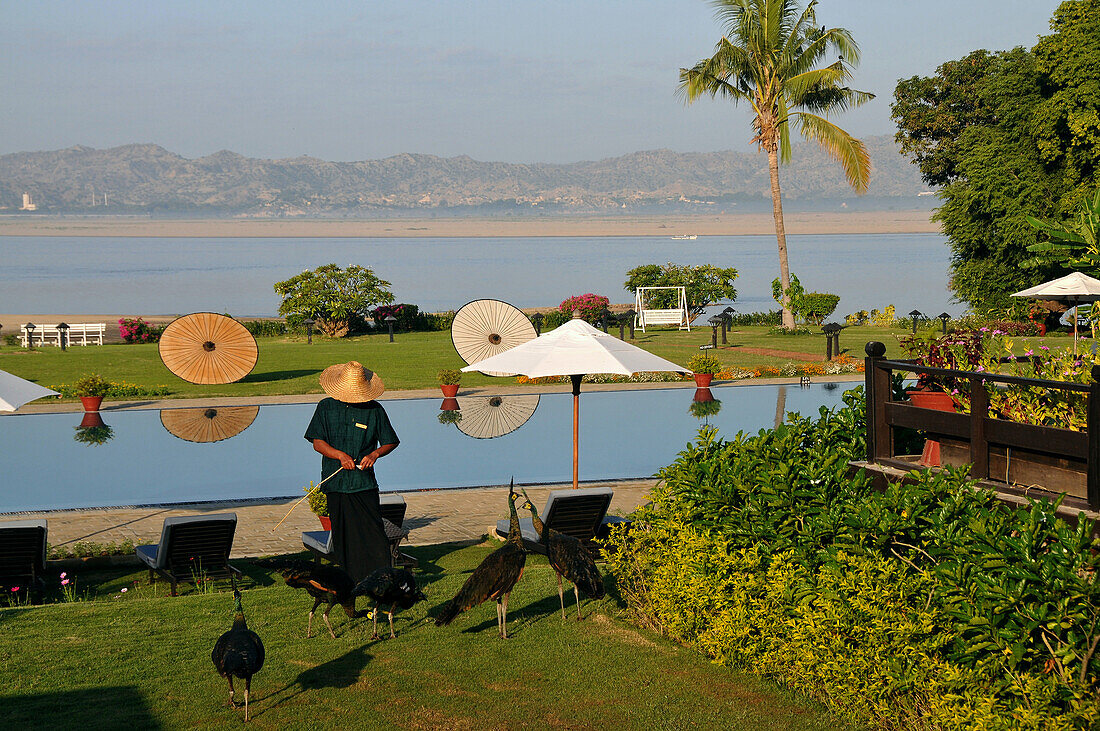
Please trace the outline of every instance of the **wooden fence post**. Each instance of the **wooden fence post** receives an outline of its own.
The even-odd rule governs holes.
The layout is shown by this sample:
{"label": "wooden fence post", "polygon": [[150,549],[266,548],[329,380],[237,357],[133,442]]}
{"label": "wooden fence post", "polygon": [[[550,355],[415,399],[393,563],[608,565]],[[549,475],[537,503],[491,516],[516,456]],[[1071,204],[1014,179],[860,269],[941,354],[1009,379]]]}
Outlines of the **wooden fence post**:
{"label": "wooden fence post", "polygon": [[1100,366],[1094,365],[1091,370],[1092,381],[1089,385],[1087,408],[1087,420],[1088,450],[1086,483],[1089,508],[1094,511],[1100,510]]}
{"label": "wooden fence post", "polygon": [[891,456],[882,453],[890,450],[888,445],[885,451],[881,445],[891,443],[889,429],[885,422],[885,401],[889,393],[890,385],[890,377],[888,372],[875,367],[876,362],[883,359],[886,347],[880,342],[872,341],[865,345],[865,408],[867,461],[873,464],[879,456]]}
{"label": "wooden fence post", "polygon": [[989,447],[985,432],[985,426],[989,408],[989,394],[983,378],[970,378],[971,390],[970,441],[970,458],[972,465],[970,477],[977,479],[987,479],[989,475]]}

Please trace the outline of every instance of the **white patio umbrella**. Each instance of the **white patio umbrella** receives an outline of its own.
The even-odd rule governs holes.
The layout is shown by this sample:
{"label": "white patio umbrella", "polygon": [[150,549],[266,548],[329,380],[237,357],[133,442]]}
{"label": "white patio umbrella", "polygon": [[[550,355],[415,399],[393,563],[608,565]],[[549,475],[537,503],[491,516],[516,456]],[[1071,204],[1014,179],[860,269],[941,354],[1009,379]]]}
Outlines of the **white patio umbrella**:
{"label": "white patio umbrella", "polygon": [[579,393],[582,375],[604,373],[630,375],[640,372],[654,372],[671,371],[690,373],[688,369],[666,360],[599,330],[580,319],[574,319],[552,331],[500,353],[465,367],[462,371],[501,372],[521,374],[531,378],[570,375],[573,389],[573,488],[578,486]]}
{"label": "white patio umbrella", "polygon": [[1100,301],[1100,280],[1088,276],[1079,272],[1074,272],[1068,275],[1035,286],[1010,295],[1014,297],[1056,300],[1072,304],[1074,308],[1074,351],[1076,354],[1077,334],[1077,326],[1076,307],[1083,302],[1095,302]]}
{"label": "white patio umbrella", "polygon": [[0,370],[0,411],[15,411],[26,403],[47,396],[59,396],[57,392]]}

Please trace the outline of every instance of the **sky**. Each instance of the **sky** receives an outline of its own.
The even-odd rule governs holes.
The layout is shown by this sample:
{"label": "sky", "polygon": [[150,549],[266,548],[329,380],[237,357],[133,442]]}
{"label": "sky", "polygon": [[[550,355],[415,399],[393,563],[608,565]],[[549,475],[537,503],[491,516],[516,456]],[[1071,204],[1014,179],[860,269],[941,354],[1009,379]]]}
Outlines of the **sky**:
{"label": "sky", "polygon": [[[154,143],[191,159],[226,149],[255,158],[287,158],[305,155],[336,161],[377,159],[406,152],[520,163],[591,161],[661,147],[682,152],[748,150],[750,109],[707,97],[687,106],[676,94],[678,70],[712,54],[722,32],[705,0],[462,0],[376,0],[353,2],[147,2],[0,1],[0,154],[87,146],[104,148],[133,143]],[[842,127],[860,137],[895,133],[888,111],[897,79],[931,74],[939,64],[982,47],[993,51],[1034,44],[1048,29],[1057,0],[821,0],[816,10],[820,24],[851,30],[863,53],[851,86],[878,95],[872,102],[835,118]]]}

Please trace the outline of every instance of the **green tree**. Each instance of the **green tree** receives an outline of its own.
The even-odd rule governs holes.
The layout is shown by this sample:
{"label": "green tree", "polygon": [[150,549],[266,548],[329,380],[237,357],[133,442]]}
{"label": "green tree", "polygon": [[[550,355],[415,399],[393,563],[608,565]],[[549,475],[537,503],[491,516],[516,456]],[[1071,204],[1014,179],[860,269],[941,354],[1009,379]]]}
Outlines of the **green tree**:
{"label": "green tree", "polygon": [[1029,251],[1038,255],[1032,263],[1050,261],[1060,262],[1076,270],[1084,270],[1092,274],[1100,273],[1100,188],[1098,188],[1091,204],[1086,200],[1082,202],[1077,219],[1071,223],[1042,221],[1030,216],[1025,217],[1029,224],[1047,235],[1048,240],[1028,247]]}
{"label": "green tree", "polygon": [[[847,29],[819,27],[813,0],[801,12],[795,0],[715,0],[716,15],[725,32],[715,49],[714,55],[680,71],[680,91],[690,104],[703,95],[750,103],[753,113],[754,142],[768,155],[774,218],[783,292],[790,287],[788,259],[779,178],[779,162],[789,162],[791,156],[790,121],[797,121],[801,135],[816,142],[840,163],[850,184],[860,193],[866,190],[870,174],[870,159],[863,144],[827,119],[827,114],[863,104],[874,96],[845,86],[859,60],[859,49]],[[783,296],[783,326],[791,330],[795,324],[788,300]],[[839,58],[828,66],[816,67],[833,50]]]}
{"label": "green tree", "polygon": [[[703,312],[708,306],[723,301],[733,302],[736,298],[737,292],[733,285],[738,273],[735,268],[721,268],[710,265],[691,266],[668,263],[663,266],[654,264],[640,266],[628,271],[624,288],[632,292],[641,287],[670,286],[684,286],[686,290],[688,310],[693,318]],[[676,307],[675,295],[667,292],[657,292],[652,294],[651,306],[658,309]]]}
{"label": "green tree", "polygon": [[284,298],[279,308],[279,315],[313,319],[320,331],[329,336],[342,337],[347,336],[354,318],[365,318],[369,309],[378,305],[392,303],[394,298],[389,289],[390,282],[378,278],[370,268],[353,265],[343,269],[334,264],[328,264],[275,284],[273,289]]}

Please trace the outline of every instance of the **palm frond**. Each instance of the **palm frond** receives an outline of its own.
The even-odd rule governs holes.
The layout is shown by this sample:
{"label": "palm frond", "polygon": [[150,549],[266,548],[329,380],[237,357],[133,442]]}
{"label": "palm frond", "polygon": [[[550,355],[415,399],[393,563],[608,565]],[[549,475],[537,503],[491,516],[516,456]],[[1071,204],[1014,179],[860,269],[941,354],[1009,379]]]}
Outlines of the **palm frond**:
{"label": "palm frond", "polygon": [[825,118],[805,112],[798,112],[793,116],[797,116],[803,136],[815,141],[832,157],[840,164],[850,185],[859,193],[865,192],[869,183],[871,168],[870,157],[862,142]]}

